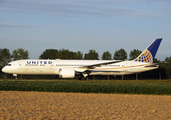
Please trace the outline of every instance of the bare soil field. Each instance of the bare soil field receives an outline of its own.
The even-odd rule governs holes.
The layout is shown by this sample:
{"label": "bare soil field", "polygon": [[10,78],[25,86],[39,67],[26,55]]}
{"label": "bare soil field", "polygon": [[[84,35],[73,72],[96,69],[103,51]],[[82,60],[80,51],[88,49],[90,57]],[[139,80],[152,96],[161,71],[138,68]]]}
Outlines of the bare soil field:
{"label": "bare soil field", "polygon": [[54,120],[59,119],[63,120],[72,119],[112,119],[118,120],[121,119],[135,119],[148,120],[155,119],[160,120],[162,119],[167,120],[171,119],[171,96],[157,95],[139,95],[117,94],[101,94],[69,93],[64,93],[42,92],[34,92],[4,91],[0,91],[0,120],[25,119],[50,119]]}

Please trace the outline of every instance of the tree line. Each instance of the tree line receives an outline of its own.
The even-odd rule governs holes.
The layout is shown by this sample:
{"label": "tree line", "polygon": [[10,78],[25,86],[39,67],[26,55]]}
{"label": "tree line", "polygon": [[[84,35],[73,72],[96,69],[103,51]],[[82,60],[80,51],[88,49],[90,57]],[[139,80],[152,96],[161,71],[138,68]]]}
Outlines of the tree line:
{"label": "tree line", "polygon": [[[39,57],[39,59],[70,59],[91,60],[99,60],[99,56],[98,52],[92,49],[88,51],[90,52],[84,54],[84,56],[82,52],[78,51],[76,52],[70,51],[67,49],[59,49],[61,50],[53,49],[46,49]],[[102,60],[113,60],[111,59],[118,60],[127,60],[127,54],[125,50],[123,49],[119,49],[121,50],[116,50],[114,53],[113,57],[112,59],[112,55],[109,51],[103,52],[103,53],[101,57]],[[133,50],[132,50],[129,55],[131,60],[136,58],[142,51],[136,50],[137,49]]]}
{"label": "tree line", "polygon": [[[88,60],[99,60],[99,54],[93,49],[89,50],[89,52],[83,55],[83,53],[79,51],[75,52],[71,51],[68,49],[59,49],[61,50],[53,49],[46,49],[39,57],[39,59],[69,59]],[[138,74],[140,78],[141,76],[146,79],[153,78],[158,79],[156,78],[169,79],[171,78],[171,57],[166,57],[164,61],[157,60],[155,57],[154,63],[158,63],[162,66],[159,69]],[[1,49],[0,50],[0,67],[1,69],[10,62],[15,60],[24,59],[29,59],[29,53],[28,51],[23,49],[24,48],[19,48],[15,50],[12,51],[12,54],[11,54],[9,49],[5,48]],[[101,57],[102,60],[113,60],[111,59],[118,60],[127,60],[128,56],[127,57],[127,52],[122,48],[120,49],[115,51],[112,58],[112,54],[108,51],[103,52],[102,56]],[[135,50],[131,50],[129,54],[129,60],[133,60],[134,59],[143,52],[137,49],[133,49]],[[0,74],[2,78],[2,74],[3,76],[2,70]],[[146,76],[147,78],[143,77]],[[129,77],[131,76],[130,74]]]}

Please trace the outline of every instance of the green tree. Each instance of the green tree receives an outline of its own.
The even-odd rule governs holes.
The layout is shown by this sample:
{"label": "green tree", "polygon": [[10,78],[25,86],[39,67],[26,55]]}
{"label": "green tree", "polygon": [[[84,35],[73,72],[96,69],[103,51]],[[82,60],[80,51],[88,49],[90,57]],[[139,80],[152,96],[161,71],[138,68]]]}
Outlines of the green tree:
{"label": "green tree", "polygon": [[82,59],[83,54],[79,51],[76,52],[70,51],[67,49],[61,49],[58,51],[57,58],[60,59]]}
{"label": "green tree", "polygon": [[166,74],[170,80],[171,76],[171,57],[166,57],[164,62],[165,62],[162,66],[165,68]]}
{"label": "green tree", "polygon": [[26,59],[30,58],[28,57],[29,55],[28,51],[23,49],[24,48],[18,48],[17,50],[13,50],[12,52],[13,60]]}
{"label": "green tree", "polygon": [[127,54],[125,50],[121,48],[120,50],[116,50],[113,57],[114,60],[126,60],[127,58]]}
{"label": "green tree", "polygon": [[156,63],[161,64],[162,62],[156,58],[154,58],[153,63]]}
{"label": "green tree", "polygon": [[165,60],[165,62],[171,64],[171,57],[166,57]]}
{"label": "green tree", "polygon": [[78,50],[75,54],[74,60],[75,59],[83,59],[83,54],[79,51]]}
{"label": "green tree", "polygon": [[112,54],[108,51],[104,52],[103,52],[102,56],[102,60],[111,60],[112,58]]}
{"label": "green tree", "polygon": [[0,49],[0,68],[4,67],[6,65],[10,62],[11,62],[12,58],[12,54],[11,56],[9,49],[3,48],[5,49]]}
{"label": "green tree", "polygon": [[39,57],[39,59],[57,59],[58,51],[57,49],[47,49],[44,51],[43,52]]}
{"label": "green tree", "polygon": [[131,61],[132,60],[138,57],[138,56],[143,52],[137,49],[134,49],[133,51],[132,49],[129,55]]}
{"label": "green tree", "polygon": [[96,60],[94,59],[98,60],[99,55],[97,54],[99,53],[92,49],[88,51],[90,52],[84,55],[84,57],[85,60]]}
{"label": "green tree", "polygon": [[88,59],[87,58],[88,53],[84,54],[84,60]]}
{"label": "green tree", "polygon": [[72,53],[67,49],[60,49],[58,52],[57,58],[60,59],[72,59],[73,53]]}

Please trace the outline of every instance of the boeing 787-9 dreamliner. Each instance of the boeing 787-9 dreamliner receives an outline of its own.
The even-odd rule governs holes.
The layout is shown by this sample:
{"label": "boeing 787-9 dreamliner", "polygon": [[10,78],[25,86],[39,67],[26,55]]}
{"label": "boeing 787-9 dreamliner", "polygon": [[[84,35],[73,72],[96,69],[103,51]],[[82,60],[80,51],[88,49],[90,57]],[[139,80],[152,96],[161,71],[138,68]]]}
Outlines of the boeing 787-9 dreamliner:
{"label": "boeing 787-9 dreamliner", "polygon": [[148,46],[136,59],[128,61],[114,60],[60,60],[40,59],[28,59],[13,61],[11,62],[1,70],[5,73],[13,74],[17,79],[17,74],[24,75],[59,75],[60,78],[73,78],[77,75],[79,75],[86,79],[90,75],[122,75],[133,74],[147,71],[155,69],[157,69],[159,66],[153,62],[154,59],[159,46],[162,40],[162,38],[158,38],[160,39],[157,39]]}

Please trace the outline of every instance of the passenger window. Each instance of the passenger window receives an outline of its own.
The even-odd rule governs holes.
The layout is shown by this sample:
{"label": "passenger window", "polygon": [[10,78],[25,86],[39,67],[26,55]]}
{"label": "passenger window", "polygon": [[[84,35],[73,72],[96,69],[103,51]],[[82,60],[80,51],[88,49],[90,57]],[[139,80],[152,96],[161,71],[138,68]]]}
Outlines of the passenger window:
{"label": "passenger window", "polygon": [[8,64],[8,66],[11,66],[11,64]]}

